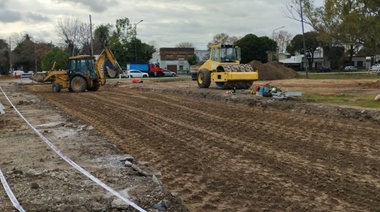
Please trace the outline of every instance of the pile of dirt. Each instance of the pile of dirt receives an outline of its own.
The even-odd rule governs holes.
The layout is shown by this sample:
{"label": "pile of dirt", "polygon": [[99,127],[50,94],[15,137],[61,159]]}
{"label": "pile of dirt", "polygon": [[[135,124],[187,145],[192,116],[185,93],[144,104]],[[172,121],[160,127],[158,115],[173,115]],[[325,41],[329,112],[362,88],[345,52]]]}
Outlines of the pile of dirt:
{"label": "pile of dirt", "polygon": [[259,80],[270,80],[289,79],[294,78],[298,76],[298,73],[292,69],[285,66],[277,62],[269,62],[264,64],[259,61],[254,60],[249,63],[248,64],[252,66],[254,70],[258,70],[259,72]]}

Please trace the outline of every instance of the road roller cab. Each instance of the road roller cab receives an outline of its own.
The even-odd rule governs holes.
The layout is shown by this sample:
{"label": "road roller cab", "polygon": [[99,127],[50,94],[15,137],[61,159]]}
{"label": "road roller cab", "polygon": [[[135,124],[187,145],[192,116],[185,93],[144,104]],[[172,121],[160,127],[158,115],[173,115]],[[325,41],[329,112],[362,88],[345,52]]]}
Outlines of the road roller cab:
{"label": "road roller cab", "polygon": [[250,65],[246,64],[240,64],[241,57],[240,48],[234,45],[213,45],[211,48],[210,57],[199,69],[197,75],[197,83],[200,88],[207,88],[210,86],[211,82],[215,82],[218,87],[224,89],[247,89],[251,87],[253,83],[253,81],[258,80],[258,71],[254,71]]}

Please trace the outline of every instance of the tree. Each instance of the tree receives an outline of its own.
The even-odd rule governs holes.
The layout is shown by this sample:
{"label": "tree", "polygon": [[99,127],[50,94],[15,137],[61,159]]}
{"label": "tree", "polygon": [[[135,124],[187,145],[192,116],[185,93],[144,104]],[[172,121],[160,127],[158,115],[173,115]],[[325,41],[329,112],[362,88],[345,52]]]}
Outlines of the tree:
{"label": "tree", "polygon": [[138,55],[138,61],[145,63],[148,63],[151,58],[153,53],[156,52],[156,49],[152,46],[145,43],[143,43],[139,40],[137,38],[139,48]]}
{"label": "tree", "polygon": [[128,17],[123,19],[116,19],[116,30],[112,32],[112,35],[109,40],[109,45],[115,54],[116,58],[120,64],[126,64],[129,62],[142,62],[147,63],[152,57],[152,55],[155,51],[155,47],[151,45],[141,42],[141,40],[136,37],[137,33],[136,32],[136,25],[134,26],[130,23]]}
{"label": "tree", "polygon": [[192,57],[187,59],[188,63],[191,65],[195,65],[199,59],[196,55],[197,54],[193,54],[193,56]]}
{"label": "tree", "polygon": [[59,48],[55,47],[48,52],[48,53],[43,56],[41,60],[41,64],[42,70],[49,70],[51,69],[54,62],[56,62],[56,69],[68,69],[68,59],[69,55]]}
{"label": "tree", "polygon": [[69,55],[84,54],[89,54],[90,52],[91,35],[90,30],[91,29],[90,24],[85,23],[81,23],[78,18],[68,18],[64,19],[57,20],[56,29],[58,35],[66,44],[66,50]]}
{"label": "tree", "polygon": [[[380,49],[380,33],[378,33],[380,29],[380,4],[378,0],[328,0],[324,1],[324,6],[320,7],[315,7],[312,0],[302,0],[304,6],[303,9],[303,14],[305,14],[306,23],[313,27],[319,34],[320,38],[325,42],[331,43],[331,46],[346,46],[349,50],[349,61],[352,62],[352,56],[364,47],[371,49],[373,57]],[[296,20],[299,20],[300,8],[298,5],[300,0],[292,0],[286,7],[288,11],[288,16]]]}
{"label": "tree", "polygon": [[78,45],[79,50],[78,54],[86,55],[91,55],[91,28],[90,24],[85,23],[81,23],[79,26],[78,31]]}
{"label": "tree", "polygon": [[330,62],[330,67],[333,69],[339,69],[344,62],[344,58],[345,48],[341,46],[333,46],[329,45],[323,47],[324,52],[324,56],[327,56]]}
{"label": "tree", "polygon": [[94,39],[93,46],[94,52],[99,52],[103,50],[106,46],[109,46],[110,34],[111,29],[112,25],[108,24],[104,25],[105,24],[102,24],[97,27],[96,28],[94,32]]}
{"label": "tree", "polygon": [[15,65],[16,68],[21,69],[25,71],[35,71],[33,72],[41,71],[41,59],[46,53],[50,51],[51,48],[53,48],[53,45],[49,43],[37,43],[33,41],[31,36],[29,34],[25,34],[22,41],[18,44],[17,44],[12,53],[12,60]]}
{"label": "tree", "polygon": [[235,36],[230,36],[224,33],[221,33],[214,36],[212,41],[208,43],[207,48],[210,49],[212,45],[221,44],[231,44],[231,45],[235,44],[237,40],[239,40],[240,39]]}
{"label": "tree", "polygon": [[257,36],[253,34],[250,34],[246,35],[235,43],[237,45],[241,48],[242,59],[241,62],[244,63],[248,63],[252,61],[253,60],[257,60],[266,63],[268,60],[267,50],[272,50],[274,45],[276,45],[275,41],[274,41],[266,36],[262,37],[257,37]]}
{"label": "tree", "polygon": [[278,49],[278,52],[283,53],[285,53],[288,46],[289,46],[292,39],[292,35],[288,32],[284,30],[282,30],[277,33],[274,34],[274,41],[276,41]]}
{"label": "tree", "polygon": [[8,43],[5,40],[1,39],[0,39],[0,74],[5,75],[9,74],[10,66],[9,62],[10,50]]}
{"label": "tree", "polygon": [[131,40],[132,38],[136,36],[136,29],[133,27],[128,18],[125,18],[121,19],[117,19],[116,22],[116,29],[115,33],[116,33],[121,42],[127,42]]}
{"label": "tree", "polygon": [[44,56],[55,47],[50,43],[35,43],[35,52],[34,50],[35,58],[35,67],[34,71],[36,72],[38,71],[42,71],[42,60],[43,56]]}
{"label": "tree", "polygon": [[176,48],[194,48],[193,44],[189,42],[182,42],[178,44],[177,43]]}
{"label": "tree", "polygon": [[322,44],[318,39],[318,33],[314,31],[311,32],[308,32],[304,34],[305,39],[306,49],[304,49],[303,42],[303,35],[301,34],[296,35],[292,40],[288,50],[289,53],[294,54],[297,52],[305,55],[308,61],[308,66],[311,68],[314,60],[314,52],[315,52],[317,48],[322,46]]}
{"label": "tree", "polygon": [[35,44],[31,39],[31,35],[30,37],[27,33],[24,37],[22,42],[17,45],[13,51],[13,56],[14,54],[13,61],[14,63],[17,68],[25,71],[29,71],[34,70],[35,62],[36,62],[35,49]]}

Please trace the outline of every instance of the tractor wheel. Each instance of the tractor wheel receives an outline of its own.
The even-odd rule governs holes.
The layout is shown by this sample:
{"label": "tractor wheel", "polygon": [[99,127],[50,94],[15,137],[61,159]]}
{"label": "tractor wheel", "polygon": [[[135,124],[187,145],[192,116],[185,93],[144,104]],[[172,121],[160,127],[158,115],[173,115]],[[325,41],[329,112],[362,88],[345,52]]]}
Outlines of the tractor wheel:
{"label": "tractor wheel", "polygon": [[97,91],[99,89],[100,85],[99,81],[98,80],[94,80],[93,82],[93,86],[89,88],[88,87],[88,91]]}
{"label": "tractor wheel", "polygon": [[77,76],[73,78],[70,83],[70,86],[74,93],[75,92],[83,92],[85,91],[87,87],[87,83],[85,79],[79,76]]}
{"label": "tractor wheel", "polygon": [[61,85],[57,83],[53,83],[52,86],[53,93],[54,92],[59,93],[61,90]]}
{"label": "tractor wheel", "polygon": [[198,70],[197,79],[197,83],[200,88],[208,88],[210,86],[211,82],[211,75],[210,71],[207,70],[207,69],[203,69],[199,71]]}

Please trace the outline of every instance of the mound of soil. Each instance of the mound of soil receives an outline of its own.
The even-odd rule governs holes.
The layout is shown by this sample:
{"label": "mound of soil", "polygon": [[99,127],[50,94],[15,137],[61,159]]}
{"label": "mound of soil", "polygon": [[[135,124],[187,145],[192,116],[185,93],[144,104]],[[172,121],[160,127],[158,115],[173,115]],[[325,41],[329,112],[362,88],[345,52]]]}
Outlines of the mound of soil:
{"label": "mound of soil", "polygon": [[294,78],[298,76],[298,73],[292,69],[285,66],[277,62],[269,62],[264,64],[259,61],[254,60],[249,63],[248,64],[252,66],[254,70],[258,70],[259,72],[259,80],[270,80],[289,79]]}

